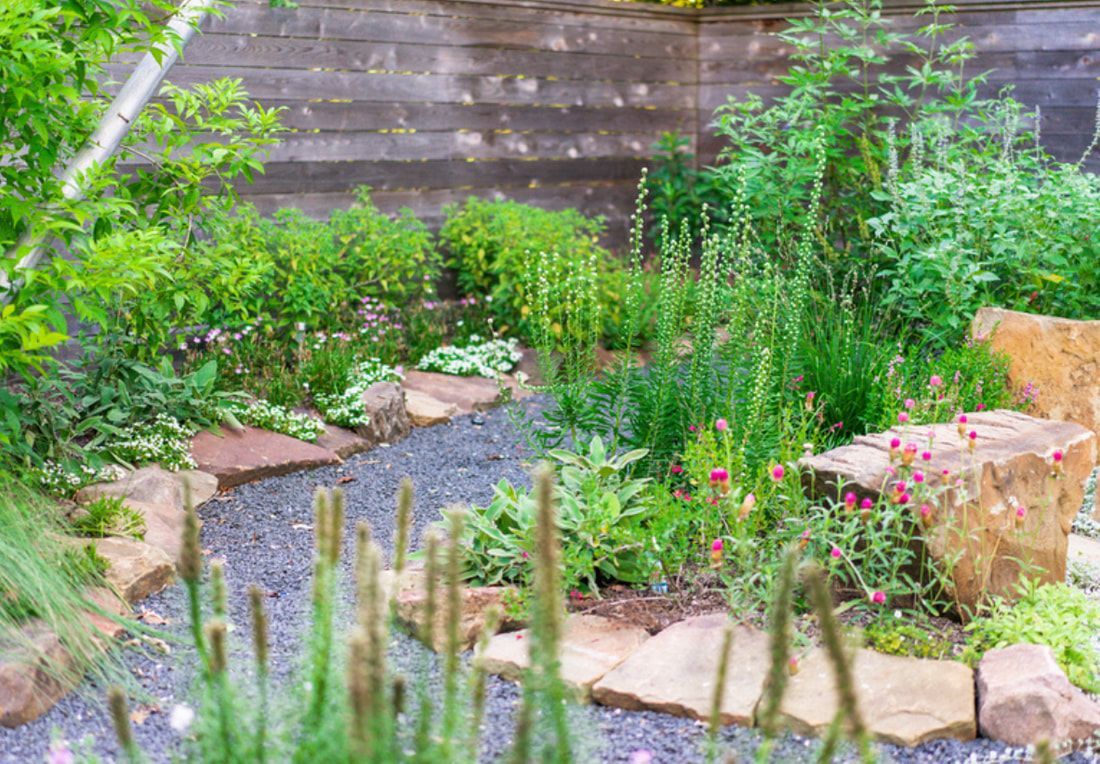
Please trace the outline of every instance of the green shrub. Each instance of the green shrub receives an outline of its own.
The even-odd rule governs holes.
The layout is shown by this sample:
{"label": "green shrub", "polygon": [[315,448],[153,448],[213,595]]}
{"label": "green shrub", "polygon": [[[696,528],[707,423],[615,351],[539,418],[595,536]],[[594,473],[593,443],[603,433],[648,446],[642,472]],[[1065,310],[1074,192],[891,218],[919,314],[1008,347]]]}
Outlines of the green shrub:
{"label": "green shrub", "polygon": [[582,267],[594,260],[599,278],[599,304],[606,315],[611,315],[614,305],[621,297],[621,266],[597,243],[605,228],[602,218],[587,218],[576,210],[550,211],[507,200],[488,201],[470,197],[463,206],[451,205],[445,210],[447,217],[439,236],[450,257],[448,264],[457,270],[458,286],[466,294],[491,297],[491,308],[497,331],[531,337],[529,295],[532,288],[533,266],[539,260],[554,260],[554,270],[568,272]]}
{"label": "green shrub", "polygon": [[101,496],[83,507],[84,513],[76,517],[71,523],[72,531],[78,535],[91,537],[126,536],[141,540],[144,536],[146,529],[145,519],[142,513],[126,504],[123,498],[109,496]]}
{"label": "green shrub", "polygon": [[1074,684],[1092,693],[1100,693],[1100,653],[1097,648],[1096,636],[1100,631],[1100,606],[1081,591],[1062,583],[1039,585],[1036,580],[1024,581],[1020,587],[1020,599],[1014,603],[998,599],[990,613],[971,622],[967,627],[969,634],[967,654],[972,662],[977,661],[986,651],[1018,643],[1028,643],[1050,646],[1056,660]]}

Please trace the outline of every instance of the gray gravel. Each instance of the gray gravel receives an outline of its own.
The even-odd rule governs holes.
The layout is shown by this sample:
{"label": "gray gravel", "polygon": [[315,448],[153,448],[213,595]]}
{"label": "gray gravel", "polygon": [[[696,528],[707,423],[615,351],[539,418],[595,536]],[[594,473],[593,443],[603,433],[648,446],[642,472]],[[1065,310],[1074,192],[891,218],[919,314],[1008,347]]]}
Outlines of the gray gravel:
{"label": "gray gravel", "polygon": [[[278,478],[239,488],[202,508],[202,543],[208,559],[224,558],[231,593],[230,619],[245,627],[236,632],[238,641],[247,641],[247,584],[258,583],[270,593],[267,603],[271,626],[272,662],[284,682],[293,674],[306,621],[311,570],[312,526],[311,498],[315,489],[340,483],[347,495],[349,529],[356,521],[367,520],[384,549],[392,549],[394,495],[402,476],[411,476],[417,485],[414,540],[448,503],[486,502],[500,478],[526,482],[529,454],[503,410],[484,414],[482,426],[465,417],[447,426],[417,430],[404,442],[350,458],[344,465]],[[589,706],[573,710],[577,761],[640,762],[639,752],[650,752],[652,762],[690,762],[706,760],[702,725],[662,714]],[[99,688],[87,685],[37,721],[16,730],[0,730],[0,762],[42,762],[51,739],[62,738],[112,761],[117,753]],[[180,739],[168,724],[169,709],[191,698],[193,656],[181,640],[168,655],[142,655],[130,650],[123,658],[136,681],[160,709],[136,728],[137,739],[153,762],[170,761],[181,757]],[[908,750],[882,746],[883,760],[903,762],[1023,761],[1023,753],[983,740],[965,744],[944,740]],[[494,678],[490,679],[482,758],[492,762],[509,748],[513,714],[519,698],[515,685]],[[390,661],[402,671],[435,670],[435,656],[404,635],[394,635]],[[180,634],[184,621],[184,601],[179,587],[174,587],[140,606],[170,620],[169,631]],[[776,749],[775,762],[814,761],[817,742],[787,735]],[[732,727],[723,731],[723,746],[740,760],[748,760],[760,739],[756,731]],[[241,653],[238,670],[246,671],[247,657]],[[1100,760],[1077,755],[1071,760],[1079,762]],[[350,532],[344,558],[350,559]],[[855,760],[850,752],[841,760]]]}

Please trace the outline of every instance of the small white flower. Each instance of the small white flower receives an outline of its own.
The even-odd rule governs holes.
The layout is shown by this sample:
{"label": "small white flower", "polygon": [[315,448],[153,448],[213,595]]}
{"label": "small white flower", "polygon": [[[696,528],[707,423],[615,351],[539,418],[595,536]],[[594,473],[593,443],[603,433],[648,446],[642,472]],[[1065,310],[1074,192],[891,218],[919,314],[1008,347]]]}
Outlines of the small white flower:
{"label": "small white flower", "polygon": [[170,724],[171,728],[181,735],[186,733],[193,722],[195,717],[195,712],[189,706],[178,704],[172,708],[170,715]]}

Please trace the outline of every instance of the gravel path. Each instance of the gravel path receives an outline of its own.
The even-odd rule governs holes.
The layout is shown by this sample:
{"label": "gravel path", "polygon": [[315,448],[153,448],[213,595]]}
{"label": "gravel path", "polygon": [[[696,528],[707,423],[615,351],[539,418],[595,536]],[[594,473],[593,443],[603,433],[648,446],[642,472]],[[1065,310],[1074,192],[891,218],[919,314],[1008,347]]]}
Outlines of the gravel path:
{"label": "gravel path", "polygon": [[[272,663],[285,680],[296,665],[310,588],[312,536],[311,498],[315,489],[340,483],[347,495],[348,527],[366,519],[384,549],[392,549],[394,498],[401,477],[410,475],[416,483],[415,541],[448,503],[486,502],[500,478],[527,482],[528,453],[503,410],[460,419],[450,425],[417,430],[404,442],[353,457],[342,465],[243,486],[203,507],[202,543],[208,559],[224,558],[230,591],[230,620],[245,627],[236,631],[237,641],[247,641],[247,584],[258,583],[270,593],[267,605],[271,625]],[[703,727],[695,722],[660,714],[589,706],[574,710],[578,761],[627,762],[639,751],[649,751],[654,762],[704,761]],[[88,686],[64,700],[46,716],[17,730],[0,730],[0,762],[41,762],[51,739],[61,737],[111,761],[117,753],[99,688]],[[190,698],[192,657],[185,645],[175,644],[170,655],[141,655],[131,651],[124,656],[127,666],[160,712],[151,713],[136,729],[137,738],[153,762],[171,761],[179,756],[178,736],[168,725],[168,710]],[[1021,754],[984,740],[966,744],[943,740],[906,751],[887,746],[881,748],[885,761],[911,762],[1020,761]],[[510,683],[490,678],[482,757],[491,762],[508,749],[518,692]],[[391,663],[405,670],[434,669],[436,657],[400,633],[393,638]],[[184,601],[178,586],[139,605],[171,621],[167,628],[178,635],[183,625]],[[816,742],[788,735],[776,750],[775,762],[815,761]],[[741,760],[749,760],[759,737],[753,730],[729,728],[722,733],[725,746]],[[351,558],[351,532],[347,533],[345,561]],[[238,668],[244,671],[248,660],[241,654]],[[1078,754],[1073,761],[1090,761]]]}

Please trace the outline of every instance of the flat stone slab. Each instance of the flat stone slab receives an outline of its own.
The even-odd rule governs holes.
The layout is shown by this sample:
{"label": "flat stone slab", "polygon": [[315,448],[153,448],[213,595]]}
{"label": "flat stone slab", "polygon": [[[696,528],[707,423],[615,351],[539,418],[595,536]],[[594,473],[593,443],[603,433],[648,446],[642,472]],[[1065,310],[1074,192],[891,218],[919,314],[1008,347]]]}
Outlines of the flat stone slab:
{"label": "flat stone slab", "polygon": [[406,410],[412,425],[416,427],[426,427],[449,423],[453,417],[459,415],[459,409],[457,405],[441,401],[426,393],[416,390],[406,389],[404,393]]}
{"label": "flat stone slab", "polygon": [[[632,652],[650,637],[643,628],[612,619],[589,615],[575,614],[565,619],[560,649],[560,676],[584,701],[590,698],[592,685],[625,660]],[[523,671],[529,667],[529,629],[511,633],[498,634],[491,639],[483,656],[483,665],[487,671],[513,681],[520,681]]]}
{"label": "flat stone slab", "polygon": [[[596,702],[629,710],[652,710],[703,721],[709,719],[724,632],[729,621],[725,613],[694,617],[674,624],[645,642],[593,686],[592,697]],[[756,706],[762,693],[769,662],[768,635],[749,626],[735,626],[720,712],[722,724],[753,725]]]}
{"label": "flat stone slab", "polygon": [[80,680],[73,657],[62,644],[60,638],[41,621],[32,621],[23,626],[18,639],[9,638],[0,644],[0,726],[13,728],[39,718],[75,687]]}
{"label": "flat stone slab", "polygon": [[993,308],[980,308],[976,314],[971,327],[972,336],[987,340],[993,349],[1007,354],[1010,359],[1008,379],[1014,388],[1022,388],[1031,384],[1036,396],[1028,411],[1047,418],[1076,422],[1100,435],[1100,320],[1073,320]]}
{"label": "flat stone slab", "polygon": [[[951,488],[942,496],[937,496],[933,528],[924,534],[933,559],[960,558],[953,566],[953,578],[960,603],[973,606],[985,593],[981,584],[988,580],[988,592],[1012,598],[1016,596],[1021,562],[1042,570],[1040,577],[1046,583],[1065,579],[1067,538],[1083,500],[1084,482],[1096,462],[1097,436],[1079,424],[1039,419],[1016,412],[1002,410],[968,414],[965,430],[977,433],[973,453],[963,442],[956,423],[915,426],[855,438],[852,444],[801,460],[806,487],[817,496],[836,495],[839,481],[860,498],[877,498],[883,490],[889,491],[895,479],[887,474],[891,438],[932,453],[929,462],[919,458],[911,468],[923,470],[929,485],[939,485],[944,470],[948,471]],[[1062,477],[1052,478],[1054,452],[1063,452]],[[1021,505],[1027,509],[1023,524],[1017,524],[1016,511]]]}
{"label": "flat stone slab", "polygon": [[371,441],[348,429],[325,423],[325,430],[317,438],[316,445],[333,453],[343,460],[353,455],[367,451],[374,447]]}
{"label": "flat stone slab", "polygon": [[107,582],[128,602],[133,603],[162,590],[172,582],[175,568],[172,560],[164,551],[141,541],[118,537],[109,537],[82,541],[87,544],[94,544],[97,554],[109,564],[105,576]]}
{"label": "flat stone slab", "polygon": [[330,450],[284,435],[246,426],[240,430],[223,429],[220,435],[210,431],[202,431],[192,439],[191,454],[200,470],[217,476],[219,488],[232,487],[257,480],[340,463],[340,458]]}
{"label": "flat stone slab", "polygon": [[199,470],[190,470],[171,472],[153,464],[129,472],[122,478],[114,482],[93,484],[80,489],[75,496],[77,503],[86,504],[104,496],[126,499],[145,505],[158,505],[184,509],[184,483],[189,487],[193,504],[198,507],[213,497],[217,489],[217,477]]}
{"label": "flat stone slab", "polygon": [[[861,648],[853,655],[852,666],[858,705],[865,725],[877,739],[899,745],[913,746],[929,740],[944,738],[967,740],[975,738],[976,730],[973,671],[961,662],[921,659],[888,655]],[[780,707],[780,718],[797,734],[822,736],[835,718],[839,705],[834,670],[824,650],[816,647],[800,664],[798,672],[791,677]]]}
{"label": "flat stone slab", "polygon": [[406,375],[402,385],[405,390],[423,393],[445,404],[452,404],[457,407],[459,415],[486,411],[499,404],[501,397],[500,387],[497,380],[481,377],[463,377],[432,372],[410,371]]}
{"label": "flat stone slab", "polygon": [[979,664],[977,674],[979,724],[983,736],[1013,745],[1027,745],[1046,740],[1053,744],[1091,739],[1100,729],[1100,705],[1071,683],[1056,662],[1048,646],[1018,644],[986,652]]}

